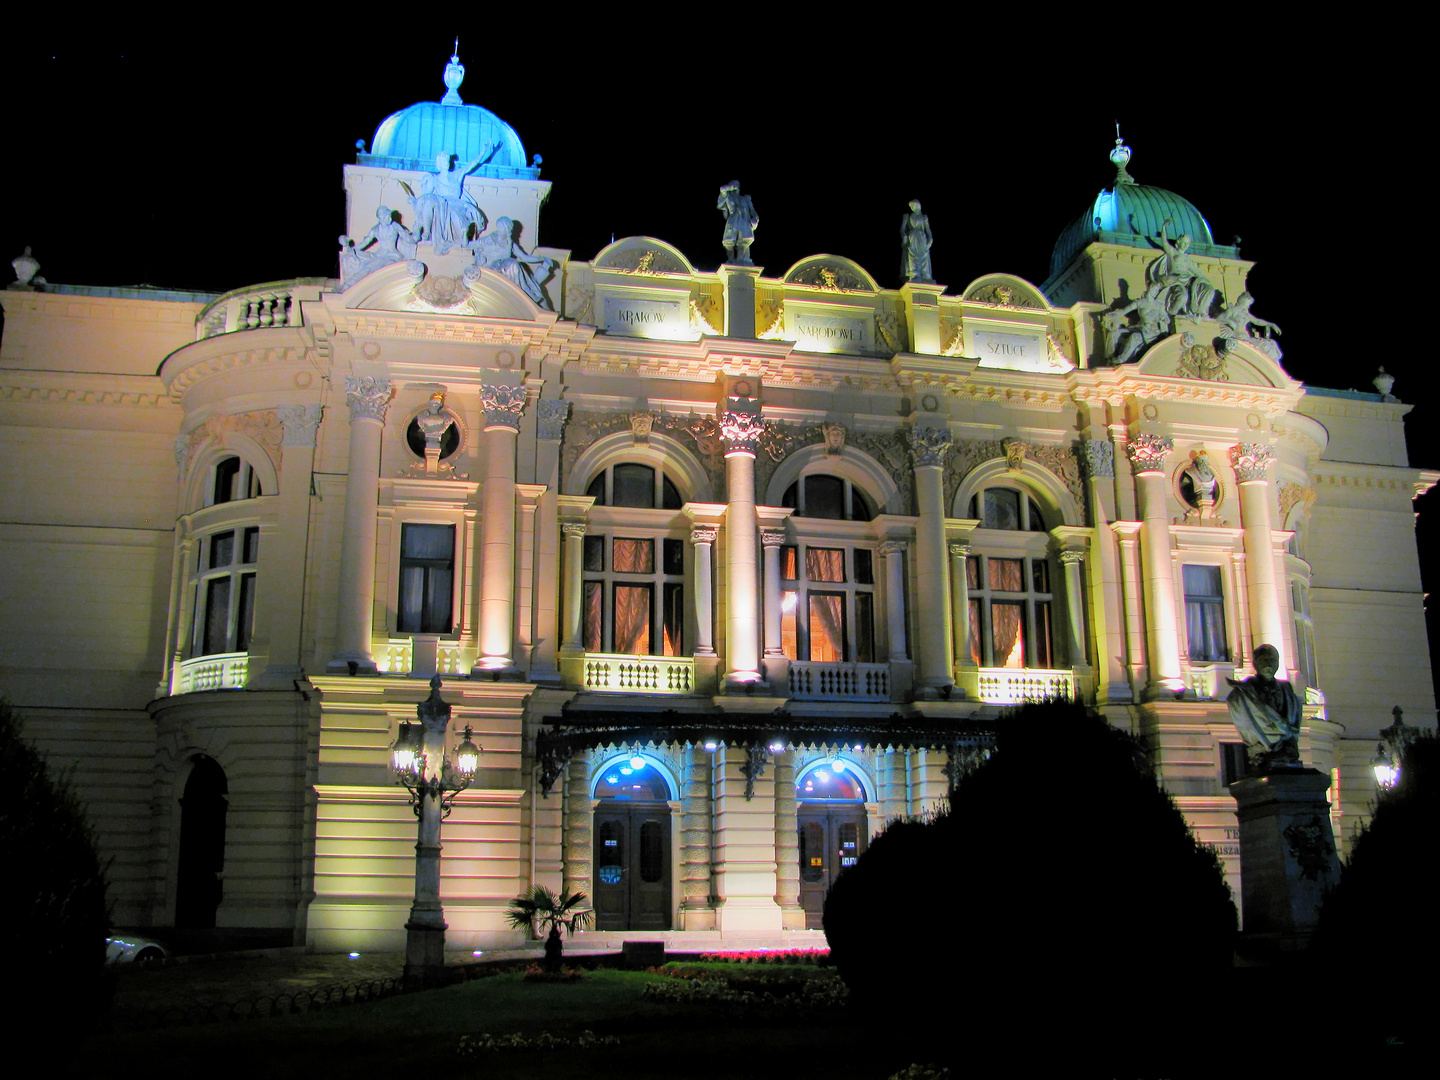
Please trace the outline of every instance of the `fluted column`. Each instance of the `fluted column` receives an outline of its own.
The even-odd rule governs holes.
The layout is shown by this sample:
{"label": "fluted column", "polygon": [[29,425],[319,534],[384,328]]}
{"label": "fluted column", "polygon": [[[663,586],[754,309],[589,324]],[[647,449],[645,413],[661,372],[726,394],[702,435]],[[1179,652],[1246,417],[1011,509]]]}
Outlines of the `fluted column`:
{"label": "fluted column", "polygon": [[375,570],[375,553],[381,441],[387,407],[394,394],[392,384],[386,379],[346,377],[346,400],[350,410],[350,432],[345,511],[340,563],[335,648],[327,670],[340,673],[351,671],[373,673],[377,670],[370,651]]}
{"label": "fluted column", "polygon": [[918,625],[923,631],[917,643],[915,690],[922,697],[937,697],[940,690],[953,684],[953,642],[951,621],[946,611],[950,590],[949,570],[946,553],[943,465],[953,441],[947,427],[921,427],[911,433],[918,516],[915,545]]}
{"label": "fluted column", "polygon": [[887,587],[887,622],[889,638],[889,652],[888,659],[890,663],[904,662],[908,659],[906,643],[906,617],[904,597],[904,555],[908,545],[902,541],[887,541],[880,546],[879,552],[886,561]]}
{"label": "fluted column", "polygon": [[1064,571],[1067,618],[1069,630],[1068,662],[1071,667],[1083,666],[1087,663],[1084,630],[1084,596],[1082,582],[1082,566],[1085,554],[1077,550],[1064,550],[1058,554]]}
{"label": "fluted column", "polygon": [[780,658],[784,656],[781,634],[780,550],[785,540],[785,531],[776,529],[762,529],[761,534],[764,562],[764,655],[768,658]]}
{"label": "fluted column", "polygon": [[719,530],[714,526],[702,525],[694,527],[691,532],[691,541],[694,551],[694,600],[697,626],[695,656],[714,656],[713,625],[713,572],[712,568],[713,546]]}
{"label": "fluted column", "polygon": [[799,841],[793,751],[784,751],[775,753],[775,825],[777,872],[776,901],[781,909],[783,927],[787,930],[805,929],[805,915],[800,898]]}
{"label": "fluted column", "polygon": [[760,680],[758,559],[757,554],[758,528],[754,486],[754,460],[764,422],[757,414],[727,410],[721,417],[721,430],[724,438],[727,476],[726,545],[726,683],[730,686],[745,686]]}
{"label": "fluted column", "polygon": [[586,522],[564,522],[561,526],[565,544],[564,548],[562,610],[564,614],[564,633],[561,648],[569,654],[584,651],[581,635],[582,619],[583,551]]}
{"label": "fluted column", "polygon": [[685,750],[685,771],[681,787],[680,894],[680,930],[714,930],[714,915],[711,897],[712,827],[710,807],[711,787],[710,773],[711,767],[710,753],[700,746],[692,745]]}
{"label": "fluted column", "polygon": [[1267,471],[1274,458],[1274,450],[1267,445],[1240,443],[1229,450],[1239,483],[1250,624],[1255,649],[1262,644],[1270,644],[1280,652],[1280,676],[1287,676],[1290,658],[1286,654],[1286,630],[1281,608],[1276,574],[1270,510],[1270,493]]}
{"label": "fluted column", "polygon": [[476,670],[495,671],[513,668],[515,535],[515,474],[516,442],[526,395],[525,387],[483,385],[480,392],[485,413],[484,446],[486,470],[482,503],[481,554],[481,590],[479,628],[479,653],[475,665]]}
{"label": "fluted column", "polygon": [[1183,685],[1180,667],[1173,572],[1171,562],[1164,465],[1166,458],[1174,448],[1171,437],[1142,434],[1131,440],[1127,448],[1136,482],[1141,520],[1140,544],[1150,665],[1149,695],[1182,689]]}

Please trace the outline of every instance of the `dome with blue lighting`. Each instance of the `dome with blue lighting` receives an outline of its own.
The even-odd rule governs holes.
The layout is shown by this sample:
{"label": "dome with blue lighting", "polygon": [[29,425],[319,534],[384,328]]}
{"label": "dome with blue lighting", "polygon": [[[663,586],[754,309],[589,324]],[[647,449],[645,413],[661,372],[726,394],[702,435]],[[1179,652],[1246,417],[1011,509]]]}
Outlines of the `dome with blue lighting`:
{"label": "dome with blue lighting", "polygon": [[454,155],[459,164],[490,155],[471,175],[499,178],[537,178],[540,170],[528,161],[523,143],[514,129],[490,111],[477,105],[463,103],[458,91],[466,70],[459,60],[458,49],[446,66],[443,78],[448,91],[439,102],[419,102],[390,115],[377,127],[369,153],[358,154],[358,164],[419,171],[435,171],[436,158],[442,154]]}
{"label": "dome with blue lighting", "polygon": [[1118,168],[1113,188],[1100,191],[1090,207],[1062,232],[1053,249],[1049,274],[1052,280],[1091,242],[1098,241],[1159,251],[1152,238],[1158,238],[1163,222],[1171,221],[1169,235],[1172,240],[1186,233],[1192,238],[1191,253],[1238,259],[1238,247],[1216,244],[1209,224],[1199,210],[1185,198],[1166,189],[1137,184],[1126,169],[1133,151],[1118,138],[1109,158]]}

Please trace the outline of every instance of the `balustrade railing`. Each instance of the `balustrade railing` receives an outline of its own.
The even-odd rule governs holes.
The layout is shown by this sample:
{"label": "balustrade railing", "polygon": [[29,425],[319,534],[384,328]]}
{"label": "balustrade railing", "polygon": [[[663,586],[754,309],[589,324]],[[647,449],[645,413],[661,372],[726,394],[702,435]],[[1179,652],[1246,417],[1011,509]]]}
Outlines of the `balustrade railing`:
{"label": "balustrade railing", "polygon": [[1185,684],[1197,698],[1204,700],[1221,699],[1228,695],[1229,689],[1226,679],[1234,675],[1234,664],[1218,664],[1189,667],[1185,673]]}
{"label": "balustrade railing", "polygon": [[238,689],[244,687],[248,672],[248,653],[233,653],[229,654],[215,654],[183,661],[179,665],[175,675],[172,693],[178,694],[225,689]]}
{"label": "balustrade railing", "polygon": [[888,664],[871,663],[811,662],[791,661],[788,667],[788,688],[790,696],[800,699],[881,702],[890,701],[890,674]]}
{"label": "balustrade railing", "polygon": [[978,672],[979,700],[991,703],[1006,704],[1057,698],[1072,700],[1077,696],[1073,671],[1067,669],[1007,668],[982,668]]}
{"label": "balustrade railing", "polygon": [[[383,674],[407,674],[413,670],[413,639],[407,637],[390,639],[376,648],[374,654],[377,670]],[[469,665],[464,659],[459,645],[440,643],[437,652],[437,672],[441,675],[459,676],[469,674]]]}
{"label": "balustrade railing", "polygon": [[586,655],[583,668],[583,689],[588,691],[659,694],[690,694],[695,683],[695,664],[693,658],[599,654],[591,653]]}
{"label": "balustrade railing", "polygon": [[302,325],[301,300],[318,299],[324,279],[297,279],[292,281],[270,283],[234,290],[218,298],[200,312],[196,321],[198,340],[235,331]]}

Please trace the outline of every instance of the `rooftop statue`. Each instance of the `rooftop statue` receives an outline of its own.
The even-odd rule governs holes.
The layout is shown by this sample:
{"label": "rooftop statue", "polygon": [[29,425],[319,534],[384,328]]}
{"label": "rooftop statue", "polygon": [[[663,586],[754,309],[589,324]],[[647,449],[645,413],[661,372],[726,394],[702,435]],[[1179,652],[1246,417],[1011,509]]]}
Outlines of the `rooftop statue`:
{"label": "rooftop statue", "polygon": [[553,260],[525,252],[514,239],[514,222],[509,217],[497,218],[494,229],[480,238],[474,245],[474,264],[501,274],[516,284],[540,307],[550,309],[551,305],[540,286],[555,264]]}
{"label": "rooftop statue", "polygon": [[1298,742],[1302,718],[1301,704],[1290,684],[1274,678],[1279,666],[1279,652],[1273,645],[1263,644],[1254,649],[1255,676],[1239,682],[1227,680],[1233,688],[1227,699],[1229,714],[1246,745],[1252,768],[1260,775],[1281,769],[1301,767]]}
{"label": "rooftop statue", "polygon": [[418,239],[434,243],[437,254],[444,255],[454,246],[469,247],[484,232],[487,222],[485,215],[464,189],[464,178],[492,158],[502,144],[498,141],[468,163],[458,163],[454,154],[443,153],[436,156],[436,173],[425,177],[421,183],[421,193],[418,197],[403,183],[415,215]]}
{"label": "rooftop statue", "polygon": [[[1175,276],[1161,276],[1147,287],[1140,297],[1128,304],[1103,314],[1101,321],[1109,340],[1110,362],[1115,365],[1124,364],[1135,358],[1142,350],[1171,334],[1172,317],[1165,300],[1166,294],[1183,280]],[[1133,311],[1139,321],[1132,325],[1127,318]]]}
{"label": "rooftop statue", "polygon": [[902,245],[903,255],[902,276],[904,280],[925,283],[934,283],[930,251],[933,241],[930,224],[926,215],[921,212],[921,204],[917,199],[909,202],[910,212],[902,217]]}
{"label": "rooftop statue", "polygon": [[722,241],[727,253],[727,262],[735,265],[746,266],[754,265],[749,255],[749,249],[754,239],[754,232],[759,220],[750,197],[740,193],[739,181],[733,181],[720,189],[717,207],[726,218]]}
{"label": "rooftop statue", "polygon": [[1253,295],[1245,290],[1238,298],[1235,303],[1221,311],[1217,317],[1224,327],[1220,336],[1226,341],[1244,341],[1269,356],[1278,363],[1283,353],[1274,338],[1281,332],[1277,325],[1253,315],[1249,310],[1253,302]]}
{"label": "rooftop statue", "polygon": [[417,237],[407,228],[395,220],[391,209],[381,205],[376,212],[376,225],[357,243],[345,235],[339,236],[342,290],[380,267],[391,263],[414,259]]}
{"label": "rooftop statue", "polygon": [[1147,280],[1152,283],[1169,276],[1178,279],[1165,295],[1167,311],[1173,316],[1182,316],[1197,320],[1211,318],[1211,309],[1217,294],[1215,286],[1207,280],[1188,252],[1192,238],[1184,233],[1173,244],[1168,237],[1168,227],[1174,223],[1168,218],[1162,225],[1159,240],[1164,254],[1153,261],[1147,269]]}

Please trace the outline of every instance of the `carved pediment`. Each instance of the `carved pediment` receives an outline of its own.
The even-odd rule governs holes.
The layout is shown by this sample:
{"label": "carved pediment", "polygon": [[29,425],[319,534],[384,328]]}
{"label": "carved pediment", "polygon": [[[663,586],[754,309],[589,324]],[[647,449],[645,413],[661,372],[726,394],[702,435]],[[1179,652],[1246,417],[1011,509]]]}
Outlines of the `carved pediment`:
{"label": "carved pediment", "polygon": [[353,310],[375,310],[411,313],[428,313],[534,321],[541,311],[518,286],[499,272],[471,267],[467,258],[436,257],[432,264],[416,261],[392,263],[379,269],[352,285],[343,295],[344,307]]}
{"label": "carved pediment", "polygon": [[807,286],[826,292],[862,292],[873,293],[878,291],[878,285],[870,274],[856,262],[842,257],[825,254],[806,257],[793,265],[783,277],[784,283]]}
{"label": "carved pediment", "polygon": [[1275,361],[1248,343],[1220,338],[1218,333],[1204,333],[1209,324],[1199,324],[1195,331],[1172,335],[1154,345],[1139,361],[1137,369],[1142,374],[1226,384],[1250,385],[1286,389],[1296,384]]}
{"label": "carved pediment", "polygon": [[688,260],[678,249],[663,241],[648,236],[626,237],[614,242],[600,251],[591,264],[597,270],[618,271],[639,276],[690,275],[695,272]]}

